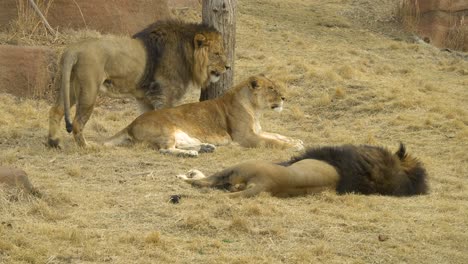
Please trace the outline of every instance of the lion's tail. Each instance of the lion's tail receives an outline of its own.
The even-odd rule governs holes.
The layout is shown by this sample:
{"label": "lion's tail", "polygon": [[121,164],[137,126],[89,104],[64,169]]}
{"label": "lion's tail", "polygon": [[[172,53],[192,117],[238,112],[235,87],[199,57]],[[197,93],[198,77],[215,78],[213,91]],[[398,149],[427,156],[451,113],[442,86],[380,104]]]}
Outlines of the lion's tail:
{"label": "lion's tail", "polygon": [[405,195],[410,195],[427,194],[428,192],[427,177],[427,173],[421,162],[417,159],[413,157],[406,152],[406,148],[404,144],[400,142],[399,149],[395,153],[401,163],[401,166],[405,173],[406,177],[408,177],[409,183],[406,189],[407,189]]}
{"label": "lion's tail", "polygon": [[64,108],[64,115],[66,127],[68,133],[72,132],[73,127],[70,118],[70,85],[71,73],[73,68],[77,61],[77,54],[67,51],[62,55],[61,68],[62,66],[61,86],[61,91],[63,96]]}
{"label": "lion's tail", "polygon": [[132,142],[133,138],[129,133],[129,127],[131,126],[127,126],[127,127],[123,129],[113,136],[105,141],[104,144],[104,146],[118,146],[128,144]]}

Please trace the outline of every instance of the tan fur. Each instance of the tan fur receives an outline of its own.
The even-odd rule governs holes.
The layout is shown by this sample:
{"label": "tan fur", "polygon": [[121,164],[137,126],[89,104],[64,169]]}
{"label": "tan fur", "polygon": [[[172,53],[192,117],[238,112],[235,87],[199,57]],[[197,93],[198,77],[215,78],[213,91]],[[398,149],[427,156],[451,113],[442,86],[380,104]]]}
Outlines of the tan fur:
{"label": "tan fur", "polygon": [[282,197],[302,195],[320,192],[327,189],[334,190],[339,179],[338,173],[334,167],[322,161],[310,159],[306,159],[295,163],[287,167],[263,161],[249,161],[224,170],[206,178],[198,171],[191,171],[188,176],[182,175],[176,176],[197,187],[213,187],[222,189],[226,189],[231,192],[228,196],[235,197],[249,197],[254,196],[262,192],[267,192],[273,195]]}
{"label": "tan fur", "polygon": [[27,193],[33,193],[33,194],[37,192],[30,182],[27,175],[23,170],[15,168],[7,167],[0,167],[0,186],[5,185],[11,187],[15,187],[23,190]]}
{"label": "tan fur", "polygon": [[[194,38],[189,40],[181,37],[184,28],[192,25],[182,25],[176,22],[158,24],[157,32],[161,37],[162,47],[156,58],[149,57],[142,39],[123,37],[108,37],[100,39],[88,40],[68,46],[61,57],[61,87],[55,105],[49,110],[49,124],[48,145],[54,147],[59,147],[58,131],[61,118],[65,115],[66,124],[68,132],[73,132],[76,143],[80,146],[86,146],[83,130],[85,125],[92,113],[98,93],[103,93],[113,97],[135,97],[142,112],[171,106],[185,94],[189,87],[203,88],[211,81],[217,81],[220,75],[228,68],[221,34],[217,32],[206,32],[194,33]],[[157,60],[155,71],[149,76],[154,76],[154,81],[143,88],[141,83],[147,71],[147,63],[149,59]],[[73,126],[69,120],[69,108],[77,103]],[[177,30],[170,28],[178,26]]]}
{"label": "tan fur", "polygon": [[182,179],[197,187],[212,187],[230,191],[232,197],[250,197],[262,192],[267,192],[279,196],[292,196],[320,192],[326,189],[335,190],[338,194],[353,193],[358,193],[367,195],[376,194],[394,196],[408,196],[428,194],[427,173],[423,165],[418,159],[407,154],[405,146],[401,143],[399,148],[394,154],[385,148],[377,146],[361,145],[324,146],[310,148],[300,155],[280,163],[271,163],[262,161],[246,162],[221,171],[206,178],[199,170],[191,170],[185,175],[178,175],[177,178]]}
{"label": "tan fur", "polygon": [[227,91],[222,97],[216,99],[148,112],[141,115],[127,127],[105,142],[106,146],[120,145],[132,142],[143,142],[148,143],[161,152],[178,155],[197,156],[199,151],[206,152],[214,151],[214,145],[224,145],[232,142],[236,142],[245,147],[258,147],[263,146],[267,147],[303,149],[302,142],[278,134],[263,132],[259,122],[260,112],[266,109],[273,109],[281,112],[284,99],[280,89],[275,83],[263,76],[253,76]]}

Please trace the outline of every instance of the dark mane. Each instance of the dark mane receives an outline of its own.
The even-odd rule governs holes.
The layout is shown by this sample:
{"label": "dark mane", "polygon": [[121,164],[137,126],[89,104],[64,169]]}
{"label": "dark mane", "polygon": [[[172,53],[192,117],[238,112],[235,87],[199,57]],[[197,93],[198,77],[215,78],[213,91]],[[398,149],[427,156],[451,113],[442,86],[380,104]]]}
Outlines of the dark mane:
{"label": "dark mane", "polygon": [[[186,49],[187,44],[191,45],[192,51],[194,48],[194,37],[196,33],[205,32],[218,32],[215,28],[203,24],[191,23],[187,23],[176,20],[162,20],[149,25],[141,31],[133,35],[132,38],[139,39],[142,41],[146,49],[147,55],[147,60],[144,73],[140,81],[139,86],[145,90],[157,90],[154,92],[158,92],[159,85],[155,82],[154,75],[161,61],[164,52],[168,45],[177,43],[177,53],[185,59],[184,61],[193,59],[191,54],[187,54]],[[175,39],[174,43],[169,42],[169,39]],[[191,69],[187,68],[188,72],[191,72]],[[182,66],[189,67],[189,65],[184,65]]]}
{"label": "dark mane", "polygon": [[421,163],[407,154],[404,145],[400,144],[399,150],[394,154],[382,147],[365,145],[356,146],[352,145],[332,146],[312,148],[308,149],[304,154],[294,157],[290,160],[279,164],[287,166],[304,159],[316,159],[326,162],[334,167],[338,172],[340,179],[336,187],[336,191],[340,194],[347,193],[376,194],[399,196],[406,196],[424,194],[428,193],[428,187],[426,182],[427,174],[425,169]]}

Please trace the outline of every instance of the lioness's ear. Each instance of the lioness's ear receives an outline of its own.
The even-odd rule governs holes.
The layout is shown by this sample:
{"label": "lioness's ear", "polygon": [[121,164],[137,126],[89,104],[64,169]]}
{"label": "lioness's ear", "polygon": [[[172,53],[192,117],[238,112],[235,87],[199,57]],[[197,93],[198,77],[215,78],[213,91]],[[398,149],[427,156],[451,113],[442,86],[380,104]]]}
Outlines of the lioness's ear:
{"label": "lioness's ear", "polygon": [[195,35],[194,39],[194,43],[196,48],[203,47],[201,46],[205,45],[206,41],[207,41],[206,37],[202,34],[199,33]]}
{"label": "lioness's ear", "polygon": [[249,81],[251,88],[255,89],[259,87],[259,85],[257,79],[255,77],[251,77]]}

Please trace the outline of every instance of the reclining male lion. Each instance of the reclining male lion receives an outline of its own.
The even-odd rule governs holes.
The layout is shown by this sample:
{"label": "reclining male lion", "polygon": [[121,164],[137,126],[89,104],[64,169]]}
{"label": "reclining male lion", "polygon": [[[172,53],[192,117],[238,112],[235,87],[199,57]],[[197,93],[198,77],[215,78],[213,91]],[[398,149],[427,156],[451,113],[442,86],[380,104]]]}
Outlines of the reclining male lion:
{"label": "reclining male lion", "polygon": [[[142,112],[171,106],[185,94],[189,87],[205,88],[209,82],[216,82],[228,67],[221,34],[213,28],[200,24],[188,24],[176,21],[160,21],[149,26],[139,33],[135,34],[134,38],[110,36],[99,39],[87,40],[71,45],[64,51],[60,62],[61,70],[61,87],[55,105],[49,110],[49,123],[48,146],[59,147],[58,129],[61,118],[65,115],[66,130],[73,133],[76,143],[80,146],[87,146],[83,133],[84,127],[92,113],[98,93],[103,93],[113,97],[135,97]],[[73,125],[70,121],[70,109],[76,103],[77,107]]]}
{"label": "reclining male lion", "polygon": [[404,145],[400,144],[398,151],[393,154],[385,148],[365,145],[358,146],[348,145],[333,147],[322,147],[309,149],[302,155],[285,162],[277,164],[261,161],[251,161],[239,164],[206,177],[200,171],[192,170],[186,175],[178,175],[177,177],[186,181],[197,187],[212,187],[230,191],[229,197],[251,197],[263,192],[268,192],[276,196],[293,196],[320,192],[327,189],[335,190],[339,194],[347,193],[376,194],[396,196],[405,196],[427,194],[426,172],[421,163],[415,158],[407,154]]}
{"label": "reclining male lion", "polygon": [[284,98],[279,87],[272,81],[261,75],[251,77],[230,89],[222,96],[216,99],[182,105],[172,108],[168,108],[147,112],[138,117],[127,127],[106,141],[103,145],[110,146],[121,145],[132,142],[145,142],[164,153],[187,156],[198,156],[198,151],[205,152],[213,152],[216,145],[224,145],[234,141],[245,147],[257,147],[261,146],[270,147],[303,149],[302,141],[293,139],[277,134],[262,131],[259,120],[259,115],[262,110],[270,109],[278,112],[282,110]]}

